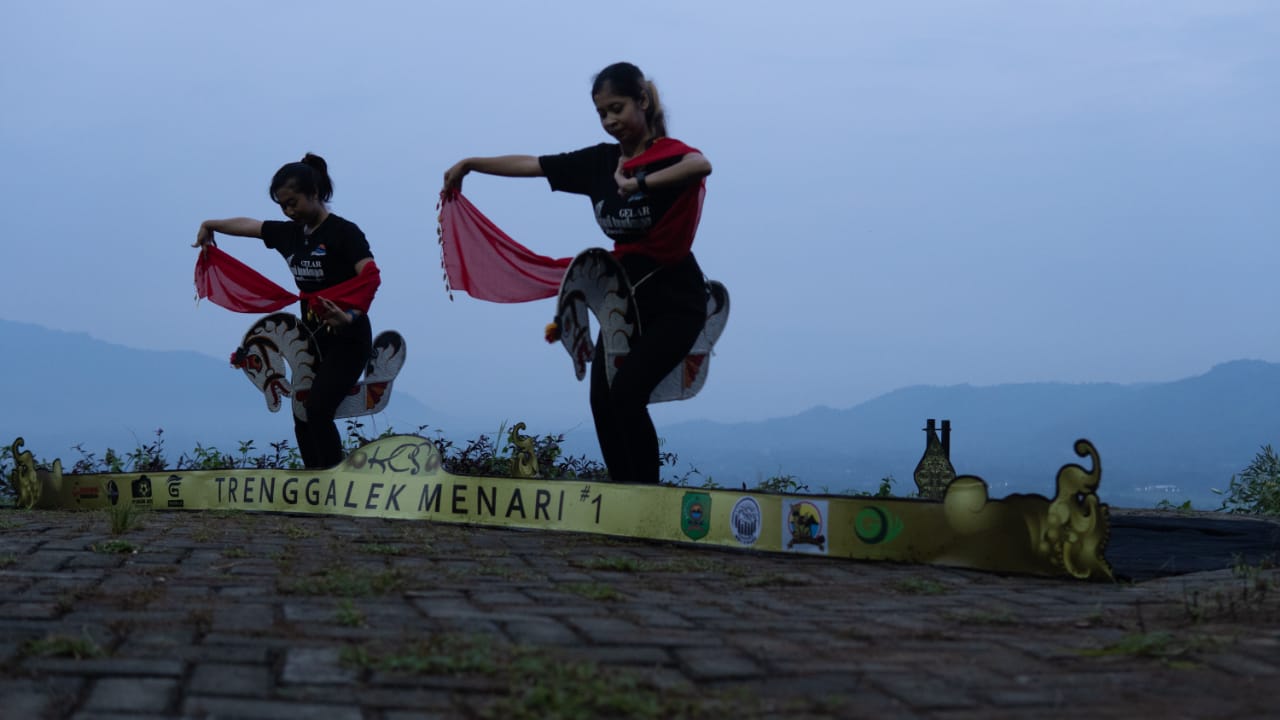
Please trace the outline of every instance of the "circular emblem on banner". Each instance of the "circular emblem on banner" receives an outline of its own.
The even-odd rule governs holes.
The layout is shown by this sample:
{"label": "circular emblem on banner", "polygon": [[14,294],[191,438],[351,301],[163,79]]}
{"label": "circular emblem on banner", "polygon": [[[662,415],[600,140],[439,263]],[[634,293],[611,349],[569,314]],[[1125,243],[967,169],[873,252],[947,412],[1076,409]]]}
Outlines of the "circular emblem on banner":
{"label": "circular emblem on banner", "polygon": [[730,528],[735,539],[744,546],[754,545],[759,538],[761,533],[762,515],[761,509],[757,501],[753,497],[747,496],[737,500],[732,508],[730,515]]}
{"label": "circular emblem on banner", "polygon": [[871,545],[889,542],[900,534],[904,526],[902,519],[896,515],[879,507],[871,506],[863,509],[855,516],[854,525],[855,535],[864,543]]}

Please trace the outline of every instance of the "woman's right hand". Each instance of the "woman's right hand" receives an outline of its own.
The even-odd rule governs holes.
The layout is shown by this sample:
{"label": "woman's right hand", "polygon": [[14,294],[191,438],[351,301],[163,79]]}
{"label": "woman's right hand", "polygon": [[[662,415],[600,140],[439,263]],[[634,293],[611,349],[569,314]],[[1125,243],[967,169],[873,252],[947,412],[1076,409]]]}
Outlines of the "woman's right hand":
{"label": "woman's right hand", "polygon": [[470,170],[467,160],[461,160],[447,170],[444,175],[444,179],[443,192],[460,192],[462,188],[462,182],[464,177]]}
{"label": "woman's right hand", "polygon": [[196,240],[192,247],[217,246],[214,237],[214,232],[204,224],[201,225],[197,233]]}

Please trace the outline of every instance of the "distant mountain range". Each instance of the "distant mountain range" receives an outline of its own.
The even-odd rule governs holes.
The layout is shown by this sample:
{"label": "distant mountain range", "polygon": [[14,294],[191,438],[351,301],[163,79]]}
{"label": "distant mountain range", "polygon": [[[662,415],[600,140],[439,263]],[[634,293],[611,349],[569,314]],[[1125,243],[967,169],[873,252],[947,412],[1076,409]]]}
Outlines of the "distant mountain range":
{"label": "distant mountain range", "polygon": [[[292,420],[287,404],[277,413],[268,413],[263,395],[226,361],[193,352],[140,350],[101,341],[84,334],[53,330],[29,324],[0,320],[0,433],[0,443],[9,444],[17,436],[25,437],[26,447],[38,457],[61,457],[66,465],[80,458],[71,448],[77,444],[100,457],[107,447],[126,452],[156,440],[156,429],[164,429],[164,446],[170,458],[194,448],[197,443],[233,453],[242,441],[254,440],[258,451],[266,450],[269,443],[284,440],[294,443]],[[412,431],[425,418],[439,419],[440,414],[393,387],[392,404],[382,419],[395,418],[394,427]]]}
{"label": "distant mountain range", "polygon": [[[1081,461],[1071,450],[1076,438],[1089,438],[1099,450],[1103,471],[1102,499],[1117,505],[1149,507],[1164,499],[1210,509],[1221,501],[1210,489],[1224,487],[1280,429],[1280,364],[1240,359],[1218,365],[1205,374],[1173,382],[1131,385],[1042,383],[903,388],[848,409],[815,408],[794,416],[747,423],[684,422],[658,428],[680,461],[664,470],[664,478],[685,475],[696,485],[708,478],[724,486],[753,485],[774,475],[790,475],[816,493],[873,490],[884,476],[893,475],[898,494],[914,491],[911,474],[925,446],[925,419],[951,420],[951,459],[958,473],[984,477],[997,497],[1012,492],[1052,493],[1055,473],[1062,464]],[[108,447],[126,451],[153,440],[160,427],[171,458],[200,444],[234,452],[241,440],[256,439],[260,451],[270,442],[293,439],[288,412],[267,413],[261,395],[224,362],[198,353],[139,350],[29,324],[0,320],[0,443],[21,435],[36,456],[75,461],[74,444],[99,454]],[[377,421],[410,432],[429,417],[433,428],[451,428],[450,418],[396,389],[389,411]],[[597,455],[589,428],[570,436],[568,451]]]}
{"label": "distant mountain range", "polygon": [[662,429],[665,436],[679,437],[681,446],[698,448],[695,465],[703,475],[751,484],[772,474],[792,474],[815,490],[872,490],[886,474],[895,476],[897,492],[915,490],[911,475],[925,447],[925,419],[951,420],[951,460],[958,473],[978,475],[991,484],[993,496],[1013,492],[1052,493],[1056,472],[1062,464],[1081,461],[1071,449],[1076,438],[1093,441],[1102,459],[1102,498],[1123,505],[1150,507],[1163,498],[1178,503],[1190,499],[1197,508],[1216,508],[1222,501],[1211,488],[1226,488],[1232,475],[1245,467],[1263,445],[1272,442],[1280,422],[1280,364],[1240,359],[1219,365],[1203,375],[1173,382],[1132,385],[1036,383],[989,386],[916,386],[897,390],[849,409],[815,408],[795,416],[752,423],[726,424],[691,422]]}

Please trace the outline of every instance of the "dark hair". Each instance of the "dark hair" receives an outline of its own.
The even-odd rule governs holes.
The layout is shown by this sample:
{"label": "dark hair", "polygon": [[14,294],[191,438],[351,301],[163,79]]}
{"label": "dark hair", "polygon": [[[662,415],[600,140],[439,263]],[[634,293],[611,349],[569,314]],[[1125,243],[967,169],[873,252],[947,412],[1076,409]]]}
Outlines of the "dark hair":
{"label": "dark hair", "polygon": [[326,203],[331,199],[333,192],[333,184],[328,174],[326,161],[321,157],[308,152],[301,161],[288,163],[281,167],[272,178],[268,194],[274,202],[278,202],[275,196],[278,190],[287,186],[306,196],[317,196],[320,201]]}
{"label": "dark hair", "polygon": [[615,94],[631,98],[639,102],[647,97],[649,102],[646,112],[646,122],[655,137],[665,137],[667,133],[664,113],[655,84],[644,76],[643,72],[634,64],[627,62],[620,62],[609,65],[597,74],[594,79],[591,92],[594,97],[607,87]]}

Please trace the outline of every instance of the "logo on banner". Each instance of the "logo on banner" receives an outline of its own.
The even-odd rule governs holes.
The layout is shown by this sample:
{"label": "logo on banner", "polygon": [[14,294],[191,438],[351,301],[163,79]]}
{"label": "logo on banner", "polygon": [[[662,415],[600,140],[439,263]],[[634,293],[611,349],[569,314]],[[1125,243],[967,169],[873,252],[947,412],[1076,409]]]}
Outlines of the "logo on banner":
{"label": "logo on banner", "polygon": [[826,540],[824,532],[825,517],[827,512],[827,501],[805,501],[783,502],[783,511],[784,545],[787,550],[826,554]]}
{"label": "logo on banner", "polygon": [[73,490],[73,495],[78,503],[84,500],[96,500],[99,496],[99,487],[92,485],[77,485]]}
{"label": "logo on banner", "polygon": [[753,497],[745,496],[736,501],[730,513],[730,528],[735,539],[744,546],[753,546],[760,537],[762,521],[762,511],[757,501]]}
{"label": "logo on banner", "polygon": [[855,516],[854,523],[855,535],[864,543],[870,545],[890,542],[900,534],[904,526],[903,520],[898,516],[882,508],[875,506],[870,506],[862,510]]}
{"label": "logo on banner", "polygon": [[166,487],[167,493],[170,499],[167,502],[167,506],[171,508],[179,508],[184,507],[184,501],[180,499],[180,495],[181,477],[175,474],[171,474],[166,482]]}
{"label": "logo on banner", "polygon": [[711,502],[710,494],[695,492],[686,492],[682,504],[681,528],[685,535],[694,540],[705,538],[709,531]]}
{"label": "logo on banner", "polygon": [[137,505],[151,505],[152,492],[151,481],[148,476],[144,475],[132,481],[131,486],[132,502]]}
{"label": "logo on banner", "polygon": [[109,500],[112,505],[117,505],[119,498],[119,489],[117,483],[113,480],[108,480],[107,487],[107,495]]}

